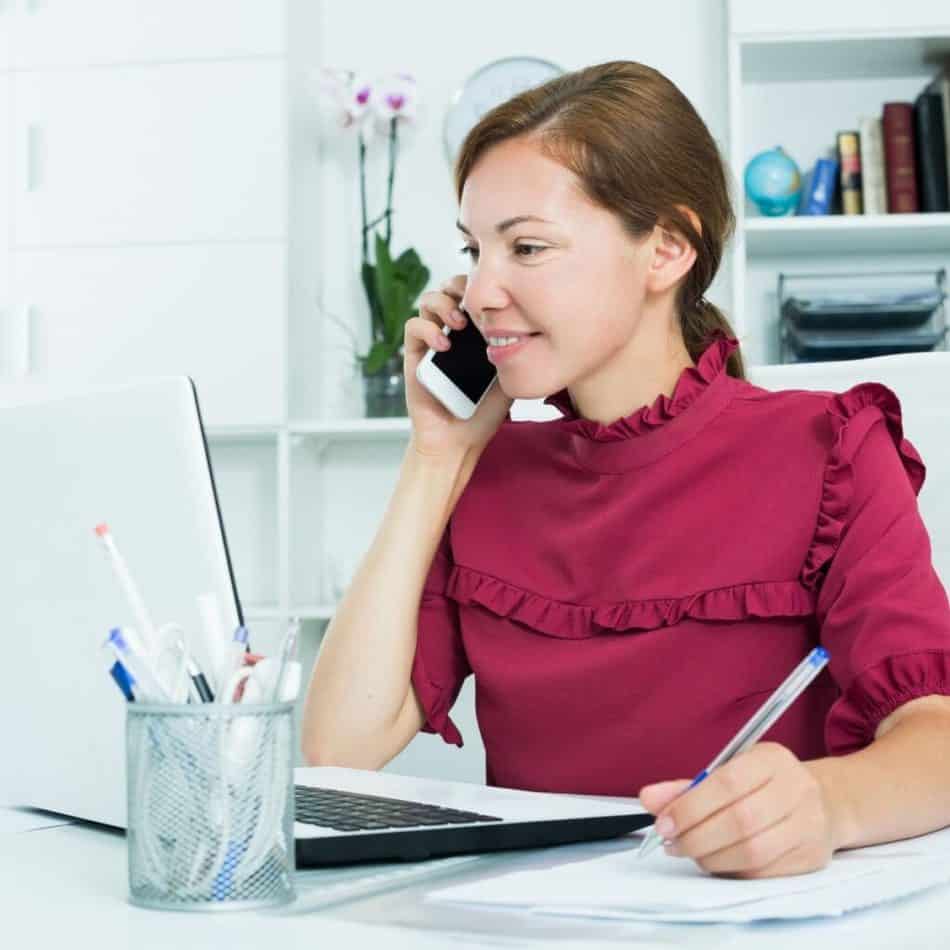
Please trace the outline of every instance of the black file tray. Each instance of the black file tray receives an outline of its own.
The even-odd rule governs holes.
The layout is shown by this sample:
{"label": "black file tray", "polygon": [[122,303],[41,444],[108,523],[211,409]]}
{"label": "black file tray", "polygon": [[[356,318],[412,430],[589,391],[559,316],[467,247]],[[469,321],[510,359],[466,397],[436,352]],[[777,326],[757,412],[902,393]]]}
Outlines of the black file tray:
{"label": "black file tray", "polygon": [[943,268],[936,270],[918,271],[807,273],[779,273],[777,294],[780,321],[792,323],[800,331],[824,330],[833,331],[928,330],[935,333],[942,329],[945,292],[945,272]]}

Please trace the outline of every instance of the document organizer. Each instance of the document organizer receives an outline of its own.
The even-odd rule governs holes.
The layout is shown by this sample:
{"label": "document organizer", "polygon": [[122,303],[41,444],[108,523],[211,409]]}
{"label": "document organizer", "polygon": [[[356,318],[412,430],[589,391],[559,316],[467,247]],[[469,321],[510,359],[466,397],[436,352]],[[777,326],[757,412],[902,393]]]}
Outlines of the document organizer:
{"label": "document organizer", "polygon": [[945,348],[947,331],[945,315],[945,269],[934,270],[904,270],[869,272],[779,273],[776,290],[782,363],[853,359],[897,353],[920,352]]}

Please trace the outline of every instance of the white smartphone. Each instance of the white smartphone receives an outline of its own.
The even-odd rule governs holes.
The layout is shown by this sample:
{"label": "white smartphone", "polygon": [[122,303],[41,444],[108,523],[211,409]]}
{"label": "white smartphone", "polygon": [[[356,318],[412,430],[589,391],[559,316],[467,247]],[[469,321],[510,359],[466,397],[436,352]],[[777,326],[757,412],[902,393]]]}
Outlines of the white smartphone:
{"label": "white smartphone", "polygon": [[496,366],[487,358],[487,343],[469,315],[463,311],[467,319],[464,327],[453,331],[447,326],[443,327],[443,333],[451,336],[451,347],[444,351],[430,348],[417,366],[416,375],[418,381],[456,417],[464,420],[471,417],[497,377]]}

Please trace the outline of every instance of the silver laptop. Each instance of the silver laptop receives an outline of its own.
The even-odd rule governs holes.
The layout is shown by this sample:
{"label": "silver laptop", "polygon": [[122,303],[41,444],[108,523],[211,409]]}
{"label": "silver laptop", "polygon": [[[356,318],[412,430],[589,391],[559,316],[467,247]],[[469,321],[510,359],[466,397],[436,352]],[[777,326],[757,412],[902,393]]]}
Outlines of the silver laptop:
{"label": "silver laptop", "polygon": [[[94,528],[107,521],[156,623],[176,621],[187,629],[201,624],[196,595],[213,590],[229,629],[243,622],[194,384],[188,377],[170,377],[80,391],[0,409],[0,439],[4,460],[4,490],[0,495],[0,522],[3,526],[0,583],[5,682],[0,692],[0,707],[6,742],[0,765],[0,799],[119,827],[126,826],[124,700],[111,679],[101,646],[110,629],[127,617],[128,608]],[[617,836],[642,828],[653,821],[635,798],[561,795],[492,788],[467,783],[418,779],[372,771],[323,767],[296,770],[296,859],[301,867],[546,845]]]}

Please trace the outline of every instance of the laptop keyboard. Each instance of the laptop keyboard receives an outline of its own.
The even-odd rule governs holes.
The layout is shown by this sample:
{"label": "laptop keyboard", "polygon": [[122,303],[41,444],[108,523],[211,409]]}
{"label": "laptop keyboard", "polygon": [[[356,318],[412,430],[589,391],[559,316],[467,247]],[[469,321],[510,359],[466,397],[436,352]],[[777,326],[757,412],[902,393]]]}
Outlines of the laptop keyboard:
{"label": "laptop keyboard", "polygon": [[378,830],[382,829],[502,821],[500,817],[417,802],[339,790],[295,785],[295,817],[298,822],[344,831]]}

